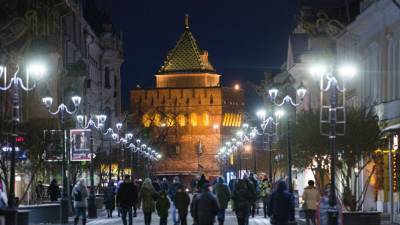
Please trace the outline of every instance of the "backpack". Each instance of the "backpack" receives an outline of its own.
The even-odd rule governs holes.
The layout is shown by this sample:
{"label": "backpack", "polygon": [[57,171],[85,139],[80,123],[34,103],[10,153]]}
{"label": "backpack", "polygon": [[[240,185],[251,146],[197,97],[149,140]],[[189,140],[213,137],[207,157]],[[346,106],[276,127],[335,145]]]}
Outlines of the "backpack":
{"label": "backpack", "polygon": [[82,201],[82,194],[81,190],[76,190],[74,194],[74,200],[77,201]]}

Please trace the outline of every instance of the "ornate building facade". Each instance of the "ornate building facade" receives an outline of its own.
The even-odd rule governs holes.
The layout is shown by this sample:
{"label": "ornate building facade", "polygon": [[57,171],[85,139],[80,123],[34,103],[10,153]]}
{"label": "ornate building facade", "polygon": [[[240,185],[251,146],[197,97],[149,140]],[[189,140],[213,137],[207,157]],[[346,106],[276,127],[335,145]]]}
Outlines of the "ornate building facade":
{"label": "ornate building facade", "polygon": [[157,176],[182,176],[186,179],[202,173],[208,176],[217,176],[220,171],[215,157],[223,141],[224,137],[241,126],[244,106],[244,94],[242,90],[220,86],[220,76],[208,59],[208,52],[201,50],[189,28],[188,20],[186,16],[185,29],[174,48],[170,51],[163,65],[156,74],[156,88],[139,88],[131,91],[131,107],[134,124],[140,124],[148,134],[150,144],[158,147],[164,158],[155,165],[153,174]]}

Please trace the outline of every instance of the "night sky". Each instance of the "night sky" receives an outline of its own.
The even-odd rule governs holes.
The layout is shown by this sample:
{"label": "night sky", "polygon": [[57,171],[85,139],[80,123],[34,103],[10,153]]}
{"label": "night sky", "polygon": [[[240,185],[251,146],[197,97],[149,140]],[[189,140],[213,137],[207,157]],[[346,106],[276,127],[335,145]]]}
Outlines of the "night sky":
{"label": "night sky", "polygon": [[189,22],[191,31],[195,37],[201,49],[208,50],[210,60],[216,69],[218,73],[222,75],[222,86],[231,86],[235,83],[240,83],[246,90],[247,99],[253,99],[245,104],[250,108],[259,104],[249,87],[248,82],[258,83],[264,76],[264,71],[278,70],[284,62],[287,51],[288,35],[294,27],[298,13],[298,0],[253,0],[249,1],[237,0],[114,0],[98,0],[98,8],[111,14],[115,28],[123,32],[124,38],[124,53],[125,61],[122,67],[122,94],[124,109],[129,109],[129,91],[138,84],[142,87],[155,87],[155,73],[163,63],[168,52],[173,48],[184,29],[184,15],[189,13]]}

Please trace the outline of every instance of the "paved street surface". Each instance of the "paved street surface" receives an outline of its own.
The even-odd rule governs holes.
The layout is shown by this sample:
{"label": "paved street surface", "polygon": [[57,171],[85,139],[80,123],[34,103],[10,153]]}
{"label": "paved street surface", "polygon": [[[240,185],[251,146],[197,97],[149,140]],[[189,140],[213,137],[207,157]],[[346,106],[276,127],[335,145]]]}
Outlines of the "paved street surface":
{"label": "paved street surface", "polygon": [[[103,212],[99,213],[99,218],[95,219],[89,219],[87,225],[121,225],[122,223],[121,218],[117,216],[117,212],[114,211],[113,218],[107,218],[105,214]],[[250,218],[250,225],[269,225],[269,219],[266,219],[259,215],[254,218]],[[227,212],[225,224],[228,225],[237,225],[237,223],[235,215],[231,210],[228,210]],[[144,224],[144,219],[142,211],[138,211],[138,214],[136,218],[133,218],[133,225],[140,225]],[[158,225],[159,223],[159,218],[157,214],[153,212],[152,217],[152,225]],[[168,221],[168,225],[173,225],[171,213],[169,215]],[[192,225],[193,221],[190,215],[188,215],[188,225]],[[214,224],[218,224],[217,222]]]}

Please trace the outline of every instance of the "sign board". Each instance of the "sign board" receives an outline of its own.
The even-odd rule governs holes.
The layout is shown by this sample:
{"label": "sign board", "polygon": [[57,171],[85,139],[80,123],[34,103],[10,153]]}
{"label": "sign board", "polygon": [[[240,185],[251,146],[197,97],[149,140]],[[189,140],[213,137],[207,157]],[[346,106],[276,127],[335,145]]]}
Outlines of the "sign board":
{"label": "sign board", "polygon": [[398,150],[398,135],[394,135],[393,138],[393,148],[395,151]]}
{"label": "sign board", "polygon": [[90,140],[91,130],[89,129],[71,129],[70,132],[70,153],[71,161],[89,161],[91,160],[90,149]]}
{"label": "sign board", "polygon": [[42,158],[47,161],[61,161],[62,159],[63,148],[62,143],[63,134],[62,130],[44,130],[44,138],[43,136],[44,142],[44,152]]}

